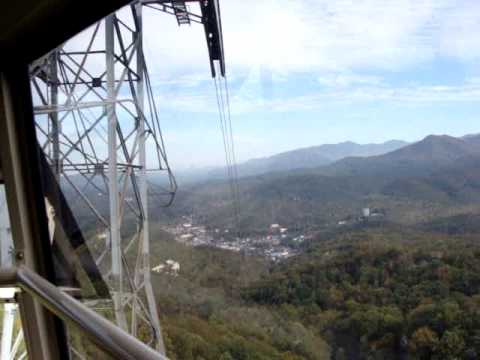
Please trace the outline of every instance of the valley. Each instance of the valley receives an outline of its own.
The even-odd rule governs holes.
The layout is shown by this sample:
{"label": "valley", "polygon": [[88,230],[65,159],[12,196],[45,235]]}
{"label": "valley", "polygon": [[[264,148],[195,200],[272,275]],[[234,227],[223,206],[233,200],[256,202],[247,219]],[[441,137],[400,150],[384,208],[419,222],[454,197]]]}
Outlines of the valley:
{"label": "valley", "polygon": [[275,224],[288,229],[292,238],[302,235],[308,238],[318,231],[332,230],[340,224],[354,224],[364,208],[372,209],[376,216],[369,217],[369,221],[399,224],[413,226],[436,219],[478,213],[480,209],[480,136],[470,136],[465,139],[446,136],[429,136],[423,140],[382,155],[367,157],[347,157],[329,165],[306,169],[288,170],[254,176],[241,177],[239,181],[240,199],[238,204],[239,214],[235,216],[228,182],[217,179],[181,186],[173,206],[160,212],[152,211],[155,221],[173,227],[192,221],[207,232],[229,234],[223,238],[232,239],[232,233],[243,239],[269,236],[270,227]]}
{"label": "valley", "polygon": [[[240,200],[236,214],[228,181],[217,176],[181,183],[173,206],[165,207],[154,199],[150,202],[152,280],[163,327],[168,356],[172,359],[284,360],[317,359],[352,360],[375,359],[476,359],[480,354],[479,328],[480,324],[480,257],[478,247],[480,231],[480,137],[431,136],[386,153],[370,156],[349,156],[321,166],[294,169],[288,168],[239,178]],[[87,210],[79,205],[75,209],[77,216],[90,231],[92,250],[97,239],[94,225],[88,222]],[[99,195],[97,200],[101,208],[102,199]]]}

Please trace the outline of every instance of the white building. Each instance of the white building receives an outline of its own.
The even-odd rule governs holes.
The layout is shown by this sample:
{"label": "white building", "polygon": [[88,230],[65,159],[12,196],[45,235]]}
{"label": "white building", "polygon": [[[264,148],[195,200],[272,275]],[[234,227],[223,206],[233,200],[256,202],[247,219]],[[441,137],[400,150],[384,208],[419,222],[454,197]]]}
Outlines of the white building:
{"label": "white building", "polygon": [[152,269],[153,272],[161,273],[165,273],[169,275],[176,276],[178,276],[178,274],[180,270],[180,266],[179,262],[169,259],[165,261],[165,263],[160,264]]}

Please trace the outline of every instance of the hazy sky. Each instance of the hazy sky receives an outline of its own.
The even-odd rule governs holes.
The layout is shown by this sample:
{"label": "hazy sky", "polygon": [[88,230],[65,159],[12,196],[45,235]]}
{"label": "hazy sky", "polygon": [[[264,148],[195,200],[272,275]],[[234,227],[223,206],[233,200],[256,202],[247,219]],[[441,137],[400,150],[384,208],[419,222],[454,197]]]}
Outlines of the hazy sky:
{"label": "hazy sky", "polygon": [[[300,147],[351,140],[362,143],[383,141],[391,139],[417,140],[431,133],[459,135],[480,132],[480,35],[480,0],[220,0],[236,148],[239,160],[267,155]],[[145,50],[160,109],[168,152],[173,166],[178,168],[222,164],[223,155],[214,87],[210,74],[204,34],[201,25],[178,27],[174,17],[145,9]]]}

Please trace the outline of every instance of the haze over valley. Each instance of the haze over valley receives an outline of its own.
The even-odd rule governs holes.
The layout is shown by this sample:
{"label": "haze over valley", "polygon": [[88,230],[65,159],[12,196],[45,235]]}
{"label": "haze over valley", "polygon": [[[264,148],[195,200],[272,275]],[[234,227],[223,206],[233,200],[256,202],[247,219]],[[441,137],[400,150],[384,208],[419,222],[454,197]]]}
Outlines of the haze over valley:
{"label": "haze over valley", "polygon": [[[455,215],[473,206],[479,197],[476,193],[480,178],[475,166],[480,160],[480,136],[475,135],[458,138],[445,135],[441,136],[431,135],[418,142],[409,144],[397,140],[377,145],[361,145],[346,143],[297,150],[263,159],[250,160],[238,166],[241,212],[239,220],[242,231],[259,231],[274,223],[297,227],[311,223],[320,224],[334,224],[361,213],[362,208],[381,209],[384,221],[413,224],[441,216]],[[198,182],[181,186],[175,205],[166,211],[169,216],[193,216],[213,226],[233,227],[229,183],[217,175],[220,171],[210,171],[210,179],[205,177]]]}
{"label": "haze over valley", "polygon": [[[417,142],[390,141],[380,144],[359,145],[349,142],[305,148],[246,162],[238,165],[238,198],[232,194],[232,184],[221,167],[179,178],[179,187],[173,204],[167,207],[158,175],[150,177],[151,264],[153,282],[164,328],[168,353],[175,359],[366,359],[370,357],[393,359],[475,359],[480,352],[480,344],[477,339],[480,322],[480,253],[477,248],[480,235],[480,135],[461,136],[431,135]],[[93,254],[96,241],[104,241],[90,220],[88,207],[77,201],[74,210],[83,227],[87,228]],[[92,197],[95,206],[108,214],[104,195],[99,190],[103,185],[99,181]],[[121,231],[127,235],[134,230],[125,225]],[[77,186],[85,185],[79,177]],[[75,195],[66,189],[68,198]]]}
{"label": "haze over valley", "polygon": [[[172,258],[187,266],[174,280],[162,279],[171,285],[169,292],[160,296],[177,298],[185,285],[199,297],[193,306],[190,300],[176,306],[192,314],[182,320],[181,334],[197,334],[221,350],[223,345],[212,340],[213,334],[221,329],[211,325],[212,318],[241,337],[243,354],[231,358],[246,359],[259,353],[266,359],[366,359],[371,357],[394,359],[475,359],[480,352],[476,338],[480,324],[478,296],[480,290],[478,241],[480,234],[480,135],[471,135],[458,138],[446,135],[432,135],[414,143],[392,141],[378,145],[336,144],[296,150],[266,158],[251,160],[239,165],[239,201],[236,208],[229,181],[220,175],[220,170],[209,170],[208,175],[182,183],[173,207],[162,209],[151,206],[161,249],[157,253],[160,259]],[[246,345],[250,336],[247,330],[251,325],[258,326],[253,337],[257,343]],[[189,326],[201,326],[211,334],[190,330]],[[193,342],[193,351],[203,355],[200,345]],[[178,310],[172,310],[174,323],[178,322]],[[275,335],[268,332],[268,327],[278,329]],[[238,326],[230,328],[226,323],[237,322]]]}

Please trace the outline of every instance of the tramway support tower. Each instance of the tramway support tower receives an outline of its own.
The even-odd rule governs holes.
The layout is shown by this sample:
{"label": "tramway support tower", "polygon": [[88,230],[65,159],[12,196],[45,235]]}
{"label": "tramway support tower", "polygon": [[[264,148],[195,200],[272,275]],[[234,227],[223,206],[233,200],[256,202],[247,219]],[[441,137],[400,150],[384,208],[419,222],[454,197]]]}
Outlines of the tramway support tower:
{"label": "tramway support tower", "polygon": [[[72,40],[57,48],[31,64],[30,73],[38,140],[55,183],[59,185],[76,219],[60,222],[68,228],[62,230],[62,236],[79,237],[77,230],[82,229],[81,238],[91,254],[96,268],[108,288],[108,295],[79,290],[81,300],[98,311],[102,311],[120,326],[164,354],[165,350],[154,291],[150,277],[150,245],[148,205],[149,185],[147,174],[152,171],[161,171],[168,180],[162,194],[165,205],[170,205],[175,193],[176,183],[169,166],[143,51],[142,10],[146,7],[175,16],[179,26],[202,24],[208,48],[212,77],[225,76],[222,30],[218,0],[200,0],[170,1],[136,0],[127,7],[97,23]],[[2,353],[12,353],[12,340],[22,337],[6,334],[13,331],[13,315],[4,317]],[[52,244],[59,232],[55,227],[63,213],[46,197]],[[2,213],[2,261],[9,261],[5,256],[11,240],[7,235],[6,215]],[[16,308],[12,305],[8,309],[12,315]],[[92,264],[89,269],[83,269],[85,273],[92,271]]]}

